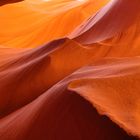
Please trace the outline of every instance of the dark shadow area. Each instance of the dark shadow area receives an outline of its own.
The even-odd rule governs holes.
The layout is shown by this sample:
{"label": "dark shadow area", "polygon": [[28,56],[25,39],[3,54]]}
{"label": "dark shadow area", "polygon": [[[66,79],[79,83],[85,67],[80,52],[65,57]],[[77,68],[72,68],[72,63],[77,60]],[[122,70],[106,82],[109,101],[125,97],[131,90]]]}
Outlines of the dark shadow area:
{"label": "dark shadow area", "polygon": [[[28,134],[27,135],[26,140],[57,140],[137,140],[138,138],[129,135],[122,129],[116,124],[109,119],[109,118],[105,116],[99,115],[95,108],[88,102],[77,94],[67,91],[58,96],[56,95],[55,99],[51,101],[46,101],[46,103],[44,104],[42,109],[40,109],[40,112],[38,117],[34,122],[29,129],[30,130]],[[48,102],[51,102],[51,106],[48,105]]]}
{"label": "dark shadow area", "polygon": [[22,1],[24,0],[0,0],[0,6],[7,4],[9,4]]}

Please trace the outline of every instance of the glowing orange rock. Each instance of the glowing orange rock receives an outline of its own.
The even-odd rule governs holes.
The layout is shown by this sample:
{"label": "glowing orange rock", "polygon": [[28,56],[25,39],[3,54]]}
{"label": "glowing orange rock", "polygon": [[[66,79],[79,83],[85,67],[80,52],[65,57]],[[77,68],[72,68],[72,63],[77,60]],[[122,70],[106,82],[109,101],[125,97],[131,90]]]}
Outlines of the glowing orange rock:
{"label": "glowing orange rock", "polygon": [[79,140],[134,140],[140,138],[140,86],[139,88],[140,80],[140,48],[139,50],[140,42],[140,0],[95,0],[85,0],[81,1],[67,0],[54,0],[50,1],[36,0],[25,0],[20,2],[8,1],[1,1],[0,5],[0,16],[1,20],[0,25],[0,89],[0,140]]}

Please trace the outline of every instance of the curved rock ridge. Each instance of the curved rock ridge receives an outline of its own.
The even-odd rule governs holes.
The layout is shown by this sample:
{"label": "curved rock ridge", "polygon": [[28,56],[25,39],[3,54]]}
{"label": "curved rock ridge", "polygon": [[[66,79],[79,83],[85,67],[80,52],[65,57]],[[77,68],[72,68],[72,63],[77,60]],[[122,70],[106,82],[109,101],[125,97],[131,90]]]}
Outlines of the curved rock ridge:
{"label": "curved rock ridge", "polygon": [[134,24],[140,24],[139,22],[140,20],[140,13],[139,8],[140,10],[140,4],[139,0],[135,0],[132,2],[129,1],[131,0],[111,0],[109,3],[96,13],[96,15],[91,16],[88,20],[83,23],[70,35],[70,38],[72,38],[77,41],[83,44],[90,44],[102,41],[110,38],[115,36],[117,34],[127,29]]}
{"label": "curved rock ridge", "polygon": [[136,140],[140,139],[140,76],[140,1],[138,0],[59,0],[34,0],[12,1],[0,1],[0,16],[1,20],[0,25],[0,140]]}
{"label": "curved rock ridge", "polygon": [[94,0],[90,1],[88,0],[81,2],[82,1],[68,0],[59,0],[61,1],[55,0],[48,1],[38,0],[24,0],[24,1],[12,4],[8,4],[0,7],[0,18],[2,19],[0,23],[1,30],[0,31],[0,44],[6,47],[27,48],[33,48],[46,44],[46,42],[51,41],[54,39],[62,38],[65,37],[75,29],[75,27],[76,27],[93,14],[109,1],[110,0]]}

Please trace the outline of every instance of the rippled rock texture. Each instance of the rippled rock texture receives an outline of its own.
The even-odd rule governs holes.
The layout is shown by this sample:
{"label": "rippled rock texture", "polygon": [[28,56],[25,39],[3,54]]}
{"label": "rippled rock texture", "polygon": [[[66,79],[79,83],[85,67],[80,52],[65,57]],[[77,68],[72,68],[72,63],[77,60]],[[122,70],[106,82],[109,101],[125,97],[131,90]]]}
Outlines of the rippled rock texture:
{"label": "rippled rock texture", "polygon": [[0,3],[0,92],[0,140],[136,140],[140,139],[140,0],[22,0],[2,0]]}

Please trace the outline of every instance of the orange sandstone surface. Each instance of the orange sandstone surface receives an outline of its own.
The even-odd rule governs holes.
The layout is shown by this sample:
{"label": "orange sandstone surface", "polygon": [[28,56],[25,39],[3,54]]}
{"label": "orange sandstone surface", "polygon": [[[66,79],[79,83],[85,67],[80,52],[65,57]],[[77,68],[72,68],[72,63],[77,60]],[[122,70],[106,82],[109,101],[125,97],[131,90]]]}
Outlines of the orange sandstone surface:
{"label": "orange sandstone surface", "polygon": [[1,0],[0,3],[0,140],[136,140],[140,139],[140,0],[48,0]]}

